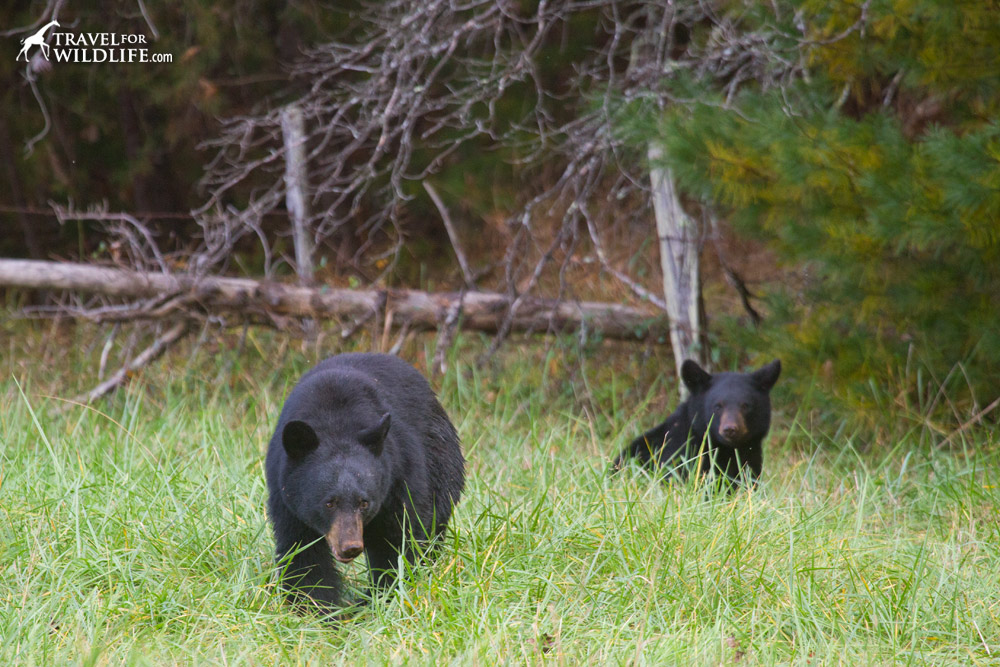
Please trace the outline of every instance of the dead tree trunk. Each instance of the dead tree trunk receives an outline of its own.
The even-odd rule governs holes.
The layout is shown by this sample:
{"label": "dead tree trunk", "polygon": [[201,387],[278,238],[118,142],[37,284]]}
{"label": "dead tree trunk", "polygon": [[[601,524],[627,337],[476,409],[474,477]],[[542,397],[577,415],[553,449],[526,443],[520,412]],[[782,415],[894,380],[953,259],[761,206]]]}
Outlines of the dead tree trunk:
{"label": "dead tree trunk", "polygon": [[[691,358],[703,364],[701,338],[699,242],[701,236],[696,222],[685,213],[676,192],[671,171],[662,165],[663,155],[661,148],[651,143],[648,148],[653,205],[659,244],[664,294],[669,320],[670,336],[678,377],[683,360]],[[681,382],[681,394],[686,393]]]}
{"label": "dead tree trunk", "polygon": [[297,105],[290,105],[281,111],[281,125],[285,151],[285,178],[286,206],[292,222],[296,269],[300,284],[307,285],[312,283],[314,271],[313,264],[313,241],[308,225],[307,191],[308,185],[305,151],[306,136],[302,111]]}
{"label": "dead tree trunk", "polygon": [[[119,308],[80,313],[106,321],[198,316],[205,313],[233,315],[237,320],[272,324],[275,316],[361,321],[382,314],[396,326],[407,326],[413,329],[434,329],[445,325],[451,313],[461,306],[461,327],[495,334],[503,323],[511,305],[508,295],[488,292],[433,293],[404,289],[376,289],[358,290],[324,287],[316,288],[238,278],[198,277],[182,274],[146,273],[81,264],[23,260],[0,259],[0,286],[73,291],[125,298],[149,300],[140,307],[124,310]],[[524,297],[512,320],[510,331],[540,333],[579,331],[616,339],[658,341],[665,332],[662,320],[642,310],[618,304]]]}

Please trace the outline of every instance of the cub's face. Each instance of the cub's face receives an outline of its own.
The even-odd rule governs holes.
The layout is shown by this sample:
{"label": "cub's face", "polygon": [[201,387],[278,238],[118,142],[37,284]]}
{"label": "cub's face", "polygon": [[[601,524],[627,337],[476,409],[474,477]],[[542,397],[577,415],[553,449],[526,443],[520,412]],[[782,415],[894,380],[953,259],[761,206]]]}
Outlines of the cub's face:
{"label": "cub's face", "polygon": [[335,436],[320,435],[307,421],[294,420],[287,422],[282,431],[282,443],[290,460],[281,489],[285,501],[298,518],[324,537],[334,557],[341,562],[349,562],[361,554],[364,548],[364,527],[379,511],[385,495],[383,466],[380,458],[391,420],[387,412],[377,424],[350,435],[342,433]]}
{"label": "cub's face", "polygon": [[770,402],[768,393],[757,390],[742,377],[717,378],[712,388],[705,395],[702,402],[705,412],[709,417],[709,427],[712,439],[722,445],[735,448],[760,439],[768,432],[770,421]]}
{"label": "cub's face", "polygon": [[714,442],[727,447],[736,448],[761,439],[769,430],[771,409],[769,393],[781,373],[780,361],[776,360],[752,373],[727,373],[709,374],[692,361],[686,361],[682,367],[682,377],[692,395],[690,400],[694,402],[699,420],[704,420]]}

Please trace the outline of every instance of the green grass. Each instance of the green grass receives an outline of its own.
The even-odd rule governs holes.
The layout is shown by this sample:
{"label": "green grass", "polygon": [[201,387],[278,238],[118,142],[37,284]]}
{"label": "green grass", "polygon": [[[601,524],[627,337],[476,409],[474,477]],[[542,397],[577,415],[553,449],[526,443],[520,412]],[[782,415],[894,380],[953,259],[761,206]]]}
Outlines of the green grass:
{"label": "green grass", "polygon": [[[656,419],[673,399],[640,350],[512,349],[484,371],[471,365],[479,344],[468,339],[436,386],[462,437],[468,464],[468,486],[435,562],[416,569],[396,594],[334,625],[289,611],[277,593],[266,514],[263,452],[287,389],[316,357],[251,331],[245,347],[173,352],[115,398],[85,408],[58,400],[94,383],[94,361],[73,332],[60,344],[9,339],[0,394],[0,659],[9,664],[271,664],[310,663],[527,664],[999,664],[1000,654],[1000,449],[988,433],[972,433],[953,451],[937,451],[901,440],[891,451],[858,454],[853,436],[806,433],[795,416],[807,412],[780,407],[767,445],[763,484],[756,492],[714,497],[692,483],[662,485],[635,471],[610,480],[605,474],[609,457],[624,439]],[[365,585],[363,562],[347,568],[357,585]],[[427,356],[419,345],[409,347],[411,360]]]}

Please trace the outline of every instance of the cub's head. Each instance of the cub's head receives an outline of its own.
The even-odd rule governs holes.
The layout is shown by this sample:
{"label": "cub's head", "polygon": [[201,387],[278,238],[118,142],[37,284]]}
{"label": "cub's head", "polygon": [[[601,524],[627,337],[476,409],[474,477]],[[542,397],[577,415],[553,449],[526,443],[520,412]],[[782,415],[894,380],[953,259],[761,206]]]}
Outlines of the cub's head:
{"label": "cub's head", "polygon": [[771,409],[769,393],[780,375],[781,365],[778,359],[751,373],[724,373],[710,374],[691,359],[683,363],[681,370],[682,379],[692,395],[689,400],[697,413],[697,420],[707,422],[712,440],[721,445],[734,448],[758,442],[765,436],[769,428]]}
{"label": "cub's head", "polygon": [[325,538],[335,559],[345,564],[360,555],[364,549],[363,528],[379,511],[387,492],[387,476],[382,458],[383,450],[391,425],[391,416],[387,412],[378,417],[373,415],[359,426],[350,423],[332,424],[306,418],[289,420],[280,428],[281,443],[288,457],[288,463],[281,490],[287,504],[299,519]]}

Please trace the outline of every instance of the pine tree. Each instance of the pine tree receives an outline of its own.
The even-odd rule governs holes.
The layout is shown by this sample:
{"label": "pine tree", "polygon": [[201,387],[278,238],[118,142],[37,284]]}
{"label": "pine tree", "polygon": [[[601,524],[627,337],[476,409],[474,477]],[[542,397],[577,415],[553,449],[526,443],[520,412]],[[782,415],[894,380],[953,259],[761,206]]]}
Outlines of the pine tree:
{"label": "pine tree", "polygon": [[[686,191],[724,213],[738,232],[767,242],[802,279],[772,291],[770,327],[764,331],[780,354],[804,374],[830,368],[841,396],[871,399],[870,380],[883,387],[913,379],[914,359],[949,390],[971,389],[971,413],[995,399],[1000,371],[1000,124],[1000,22],[996,2],[939,2],[932,0],[886,0],[861,3],[790,0],[739,18],[744,30],[779,33],[808,66],[795,82],[769,90],[748,86],[726,101],[720,95],[718,78],[701,82],[702,104],[670,109],[656,130]],[[911,384],[899,396],[901,403],[923,396],[923,410],[933,402]],[[728,3],[733,16],[743,3]]]}

